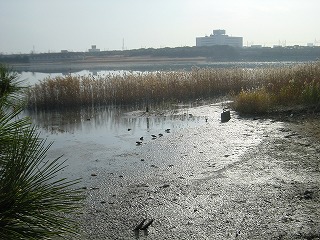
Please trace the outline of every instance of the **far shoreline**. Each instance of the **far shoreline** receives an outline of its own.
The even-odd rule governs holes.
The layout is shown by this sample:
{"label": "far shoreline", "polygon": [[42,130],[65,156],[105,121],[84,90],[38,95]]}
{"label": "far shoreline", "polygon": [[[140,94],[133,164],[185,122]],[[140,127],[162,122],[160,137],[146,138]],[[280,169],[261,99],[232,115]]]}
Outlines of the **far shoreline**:
{"label": "far shoreline", "polygon": [[269,61],[216,61],[203,57],[178,58],[160,57],[128,57],[116,56],[118,57],[100,58],[93,58],[81,60],[65,61],[40,61],[28,63],[12,63],[8,65],[15,71],[20,72],[24,71],[27,72],[35,72],[54,73],[59,72],[70,73],[85,70],[125,70],[148,71],[161,71],[189,69],[193,67],[207,67],[224,68],[237,67],[245,65],[253,68],[263,64],[274,65],[282,64],[283,65],[301,64],[308,61],[277,61],[279,60]]}

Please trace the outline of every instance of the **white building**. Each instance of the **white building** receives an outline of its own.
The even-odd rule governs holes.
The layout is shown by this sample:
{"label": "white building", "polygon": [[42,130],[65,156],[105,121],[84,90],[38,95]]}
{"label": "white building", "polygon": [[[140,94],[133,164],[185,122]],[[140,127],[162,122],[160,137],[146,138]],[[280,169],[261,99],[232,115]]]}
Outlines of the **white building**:
{"label": "white building", "polygon": [[96,45],[92,45],[91,48],[90,50],[89,48],[89,52],[100,52],[100,49],[98,49],[97,50]]}
{"label": "white building", "polygon": [[243,47],[243,37],[231,37],[225,34],[227,32],[224,30],[219,30],[213,30],[213,34],[212,34],[209,36],[201,37],[197,37],[196,40],[196,46],[204,46],[223,45],[228,45],[234,47]]}

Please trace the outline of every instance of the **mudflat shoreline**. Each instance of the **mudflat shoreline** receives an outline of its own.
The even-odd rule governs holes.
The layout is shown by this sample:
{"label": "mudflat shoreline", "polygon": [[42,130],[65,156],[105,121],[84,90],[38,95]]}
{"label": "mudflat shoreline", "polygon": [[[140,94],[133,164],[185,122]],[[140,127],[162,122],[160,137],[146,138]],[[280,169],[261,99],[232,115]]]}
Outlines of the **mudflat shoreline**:
{"label": "mudflat shoreline", "polygon": [[[135,170],[130,173],[124,170],[112,171],[107,167],[97,169],[95,177],[90,177],[84,182],[87,196],[81,220],[81,239],[291,239],[320,239],[320,181],[319,136],[318,115],[308,116],[285,116],[287,120],[260,118],[241,118],[233,115],[231,120],[217,128],[215,124],[216,119],[209,119],[208,123],[199,127],[185,129],[139,147],[135,150],[116,156],[113,161],[125,160],[126,164],[134,166]],[[133,231],[134,227],[144,218],[155,220],[147,230]],[[191,112],[196,116],[197,111]],[[245,127],[238,128],[241,124]]]}
{"label": "mudflat shoreline", "polygon": [[112,57],[108,58],[90,58],[82,60],[68,61],[40,61],[28,63],[17,63],[9,65],[15,70],[18,71],[43,72],[49,72],[60,71],[64,72],[72,70],[70,71],[92,70],[96,69],[103,70],[124,70],[134,68],[152,68],[156,67],[158,69],[166,68],[184,66],[191,66],[201,64],[205,64],[207,61],[207,59],[203,57],[191,58],[165,58],[143,57]]}

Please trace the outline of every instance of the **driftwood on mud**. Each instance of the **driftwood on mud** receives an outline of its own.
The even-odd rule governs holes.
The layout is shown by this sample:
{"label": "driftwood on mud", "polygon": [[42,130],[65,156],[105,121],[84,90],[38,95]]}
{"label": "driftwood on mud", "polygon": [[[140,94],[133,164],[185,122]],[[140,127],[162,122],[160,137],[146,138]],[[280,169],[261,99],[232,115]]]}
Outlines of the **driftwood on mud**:
{"label": "driftwood on mud", "polygon": [[134,229],[134,231],[143,230],[147,230],[148,227],[153,223],[154,219],[152,219],[144,225],[143,225],[146,220],[147,219],[143,219]]}

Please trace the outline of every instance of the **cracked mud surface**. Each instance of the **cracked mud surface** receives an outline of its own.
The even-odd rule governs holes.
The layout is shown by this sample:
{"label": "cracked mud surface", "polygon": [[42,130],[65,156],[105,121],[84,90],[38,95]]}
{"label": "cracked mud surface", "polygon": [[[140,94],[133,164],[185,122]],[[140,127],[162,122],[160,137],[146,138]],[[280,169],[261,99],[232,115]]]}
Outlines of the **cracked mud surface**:
{"label": "cracked mud surface", "polygon": [[[78,239],[320,239],[320,198],[319,194],[320,182],[320,137],[319,116],[290,118],[285,121],[266,119],[244,119],[233,114],[230,121],[222,124],[213,119],[201,125],[178,130],[153,141],[149,141],[133,149],[109,156],[104,152],[93,157],[88,153],[89,157],[96,158],[96,165],[83,172],[86,197],[85,207],[80,221],[82,230]],[[144,218],[155,220],[147,230],[133,231],[134,227]],[[205,107],[189,110],[194,115],[204,116],[209,110]]]}

